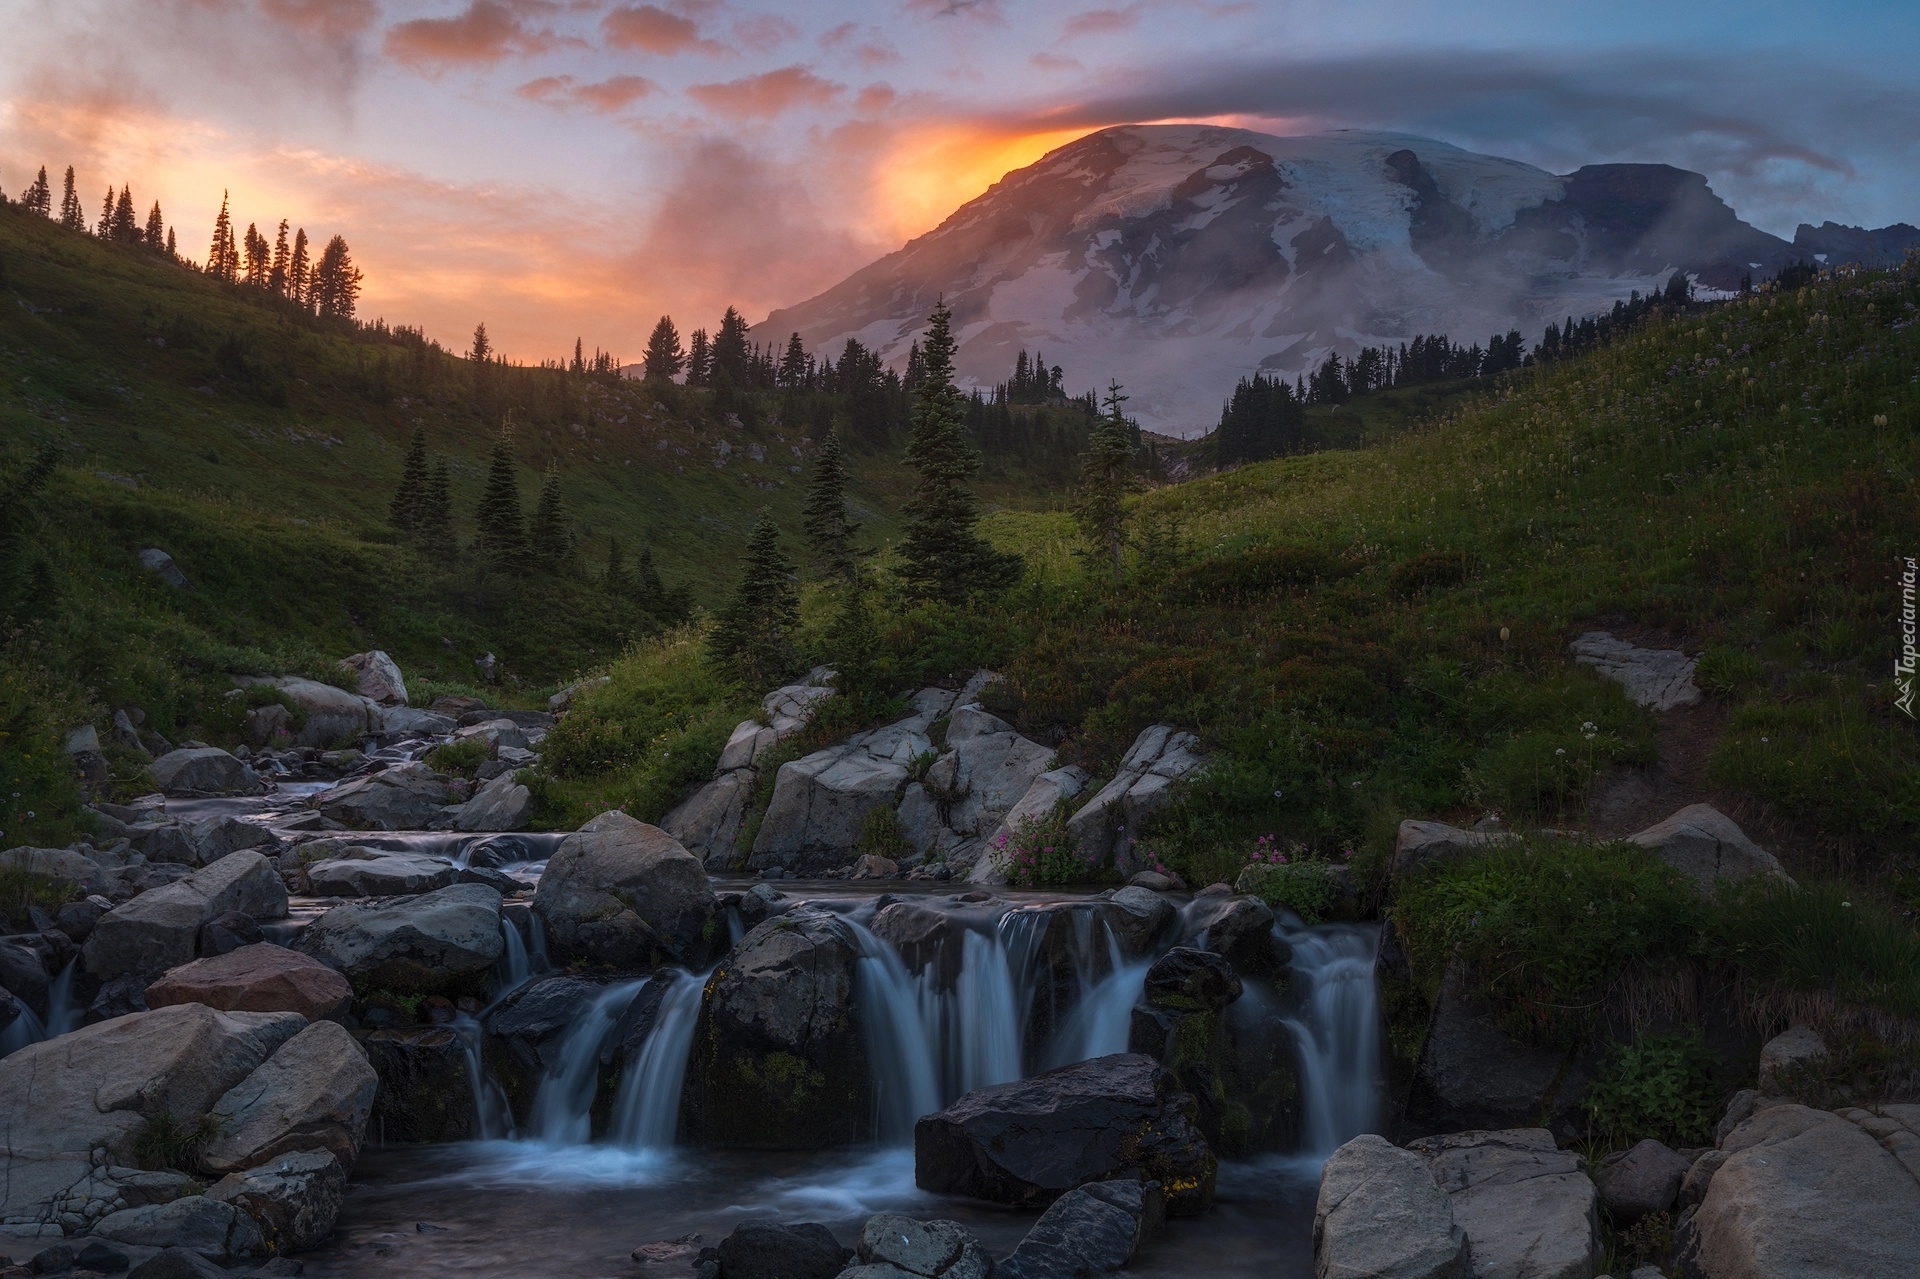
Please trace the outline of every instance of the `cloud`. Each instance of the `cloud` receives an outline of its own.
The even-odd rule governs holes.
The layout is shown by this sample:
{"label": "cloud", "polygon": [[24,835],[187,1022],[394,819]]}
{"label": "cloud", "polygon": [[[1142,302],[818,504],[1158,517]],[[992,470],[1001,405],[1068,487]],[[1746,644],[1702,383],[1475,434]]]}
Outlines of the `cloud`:
{"label": "cloud", "polygon": [[871,32],[863,39],[860,24],[847,22],[830,29],[819,37],[818,42],[822,50],[835,51],[845,49],[864,67],[869,69],[902,61],[901,54],[879,33]]}
{"label": "cloud", "polygon": [[700,37],[697,23],[685,16],[649,4],[621,6],[610,11],[601,22],[602,34],[609,47],[669,56],[688,51],[707,53],[728,53],[725,45]]}
{"label": "cloud", "polygon": [[769,72],[717,84],[696,84],[687,89],[688,94],[703,105],[723,115],[738,118],[771,118],[797,106],[829,104],[843,94],[844,86],[818,77],[798,64]]}
{"label": "cloud", "polygon": [[756,52],[768,52],[801,35],[801,29],[785,18],[775,15],[760,15],[741,19],[732,27],[734,38],[742,45]]}
{"label": "cloud", "polygon": [[1032,55],[1029,60],[1036,67],[1047,71],[1084,70],[1084,65],[1077,59],[1043,50]]}
{"label": "cloud", "polygon": [[518,96],[563,109],[576,106],[603,114],[611,114],[656,91],[658,86],[644,77],[633,75],[618,75],[599,82],[581,83],[570,75],[542,77],[519,86],[515,91]]}
{"label": "cloud", "polygon": [[854,109],[857,114],[866,115],[878,114],[892,107],[897,101],[899,96],[892,86],[883,82],[876,82],[861,89],[855,98]]}
{"label": "cloud", "polygon": [[355,35],[372,25],[379,13],[374,0],[261,0],[261,8],[268,17],[298,29],[326,37],[341,37]]}
{"label": "cloud", "polygon": [[907,0],[906,7],[909,11],[936,18],[965,17],[977,20],[989,25],[1006,26],[1006,20],[1001,11],[1001,0]]}
{"label": "cloud", "polygon": [[525,21],[526,11],[546,8],[520,0],[472,0],[466,11],[453,17],[412,19],[389,28],[383,45],[389,57],[418,70],[431,70],[459,63],[492,64],[510,56],[524,56],[545,52],[560,42],[551,30],[530,28]]}
{"label": "cloud", "polygon": [[1103,34],[1129,30],[1138,25],[1142,5],[1134,4],[1120,9],[1109,8],[1089,10],[1071,15],[1064,25],[1064,36],[1071,38],[1095,34]]}

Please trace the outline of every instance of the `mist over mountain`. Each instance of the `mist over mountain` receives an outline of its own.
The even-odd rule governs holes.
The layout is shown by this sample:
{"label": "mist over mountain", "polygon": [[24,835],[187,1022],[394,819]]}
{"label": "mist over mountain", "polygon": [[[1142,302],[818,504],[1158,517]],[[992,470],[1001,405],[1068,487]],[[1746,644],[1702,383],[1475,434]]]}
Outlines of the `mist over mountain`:
{"label": "mist over mountain", "polygon": [[960,375],[984,386],[1005,380],[1020,349],[1038,349],[1064,370],[1069,391],[1121,381],[1142,424],[1182,436],[1205,432],[1234,381],[1257,370],[1300,373],[1335,351],[1397,342],[1441,332],[1464,344],[1518,327],[1532,342],[1549,321],[1595,313],[1682,270],[1702,288],[1730,290],[1807,257],[1893,261],[1920,233],[1905,224],[1874,232],[1832,224],[1801,227],[1792,243],[1748,225],[1695,173],[1663,165],[1597,164],[1563,175],[1410,135],[1349,130],[1289,138],[1209,125],[1134,125],[1099,130],[1013,172],[930,231],[814,298],[770,314],[761,329],[778,336],[797,331],[809,347],[832,355],[851,337],[898,366],[940,296],[954,309]]}

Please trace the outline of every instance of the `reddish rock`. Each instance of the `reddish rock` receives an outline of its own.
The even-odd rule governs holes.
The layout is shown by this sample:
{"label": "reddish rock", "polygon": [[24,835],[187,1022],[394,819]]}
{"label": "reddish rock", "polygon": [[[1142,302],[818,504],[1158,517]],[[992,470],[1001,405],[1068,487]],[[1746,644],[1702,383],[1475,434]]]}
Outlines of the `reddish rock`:
{"label": "reddish rock", "polygon": [[166,972],[147,987],[146,997],[149,1008],[196,1002],[221,1011],[299,1012],[311,1022],[334,1017],[348,1005],[353,991],[345,977],[308,955],[269,943],[244,946],[223,955],[197,960]]}

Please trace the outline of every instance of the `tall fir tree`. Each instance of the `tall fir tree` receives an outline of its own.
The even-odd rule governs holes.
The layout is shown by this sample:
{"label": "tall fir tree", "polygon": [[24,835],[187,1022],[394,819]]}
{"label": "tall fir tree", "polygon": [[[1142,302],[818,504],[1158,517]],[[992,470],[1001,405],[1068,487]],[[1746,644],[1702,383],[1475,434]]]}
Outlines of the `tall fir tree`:
{"label": "tall fir tree", "polygon": [[437,459],[429,471],[415,535],[422,547],[441,559],[451,559],[458,549],[453,526],[450,468],[447,459]]}
{"label": "tall fir tree", "polygon": [[236,279],[239,268],[239,256],[229,212],[227,193],[223,191],[223,201],[216,219],[206,270],[208,274],[222,280],[231,281]]}
{"label": "tall fir tree", "polygon": [[308,299],[311,271],[308,236],[303,228],[298,227],[293,244],[288,271],[287,296],[294,301],[303,305],[309,305]]}
{"label": "tall fir tree", "polygon": [[116,193],[111,185],[107,190],[103,203],[101,215],[94,232],[97,237],[104,240],[114,239],[114,228],[113,217]]}
{"label": "tall fir tree", "polygon": [[799,596],[793,566],[779,546],[779,529],[764,509],[752,532],[743,561],[741,580],[708,634],[707,651],[710,661],[739,678],[750,690],[772,687],[796,669],[799,660],[793,637],[799,622]]}
{"label": "tall fir tree", "polygon": [[879,640],[869,601],[871,585],[865,573],[857,568],[840,587],[839,606],[829,624],[826,635],[831,663],[835,671],[834,685],[837,694],[854,702],[863,708],[875,708],[887,699],[878,668]]}
{"label": "tall fir tree", "polygon": [[636,574],[637,588],[647,602],[649,607],[657,612],[662,608],[669,594],[657,569],[651,547],[643,547],[638,562]]}
{"label": "tall fir tree", "polygon": [[309,289],[311,306],[316,314],[324,318],[353,319],[364,275],[352,262],[348,246],[343,237],[337,234],[330,238],[313,270]]}
{"label": "tall fir tree", "polygon": [[823,442],[803,509],[803,530],[820,560],[835,577],[850,579],[858,562],[851,539],[856,527],[849,514],[845,492],[849,476],[837,430],[830,431]]}
{"label": "tall fir tree", "polygon": [[500,568],[514,568],[524,561],[527,547],[513,448],[513,430],[509,423],[501,429],[491,453],[488,475],[476,516],[477,533],[476,548],[491,565]]}
{"label": "tall fir tree", "polygon": [[1134,452],[1133,429],[1122,410],[1126,400],[1117,381],[1109,385],[1104,414],[1090,434],[1082,464],[1081,482],[1073,503],[1073,514],[1096,562],[1109,567],[1114,585],[1120,585],[1123,573],[1123,554],[1127,541],[1127,495],[1141,487],[1133,465]]}
{"label": "tall fir tree", "polygon": [[542,567],[555,571],[563,569],[572,558],[573,542],[562,505],[559,476],[556,465],[550,462],[547,468],[529,532],[529,547],[532,559]]}
{"label": "tall fir tree", "polygon": [[116,200],[110,226],[110,238],[117,242],[131,245],[141,243],[142,237],[141,228],[128,186],[123,186]]}
{"label": "tall fir tree", "polygon": [[808,358],[798,332],[792,332],[778,368],[777,379],[780,386],[790,391],[806,389],[808,380]]}
{"label": "tall fir tree", "polygon": [[267,287],[271,270],[271,251],[268,243],[255,224],[250,223],[242,239],[244,254],[243,278],[245,283],[263,289]]}
{"label": "tall fir tree", "polygon": [[923,376],[914,400],[907,463],[919,473],[915,489],[901,509],[906,525],[902,546],[900,575],[914,595],[959,604],[973,595],[999,591],[1017,580],[1022,566],[1020,556],[997,551],[978,533],[979,501],[967,484],[980,464],[964,422],[966,401],[953,382],[954,341],[951,332],[951,314],[942,301],[936,305],[922,348]]}
{"label": "tall fir tree", "polygon": [[147,248],[157,251],[164,249],[167,230],[159,201],[154,201],[145,224],[142,239]]}
{"label": "tall fir tree", "polygon": [[174,228],[169,226],[166,231],[166,237],[164,251],[169,258],[177,261],[178,257],[176,238]]}
{"label": "tall fir tree", "polygon": [[65,172],[59,219],[61,225],[67,229],[84,233],[86,229],[84,214],[77,194],[74,167],[68,166]]}
{"label": "tall fir tree", "polygon": [[750,327],[735,307],[728,306],[712,342],[710,379],[713,386],[731,389],[743,389],[750,383],[750,353],[747,338]]}
{"label": "tall fir tree", "polygon": [[288,291],[291,262],[291,252],[289,242],[289,221],[283,218],[279,224],[273,250],[267,283],[268,291],[284,297]]}
{"label": "tall fir tree", "polygon": [[708,335],[704,329],[697,329],[690,335],[685,384],[692,387],[706,387],[711,385],[712,353]]}
{"label": "tall fir tree", "polygon": [[403,463],[402,479],[390,505],[389,522],[397,531],[418,536],[425,523],[429,481],[426,437],[423,427],[415,425]]}
{"label": "tall fir tree", "polygon": [[680,337],[670,316],[662,315],[650,334],[644,357],[644,376],[647,381],[657,384],[671,382],[685,367],[686,359],[681,347]]}
{"label": "tall fir tree", "polygon": [[602,579],[602,586],[608,593],[623,599],[632,598],[636,592],[634,577],[627,567],[623,549],[618,538],[614,537],[609,540],[607,564]]}
{"label": "tall fir tree", "polygon": [[583,352],[583,340],[577,336],[571,366],[571,372],[576,375],[583,375],[586,371],[586,365]]}
{"label": "tall fir tree", "polygon": [[35,180],[23,195],[21,201],[22,206],[28,211],[43,217],[50,217],[52,212],[52,195],[45,166],[41,166]]}

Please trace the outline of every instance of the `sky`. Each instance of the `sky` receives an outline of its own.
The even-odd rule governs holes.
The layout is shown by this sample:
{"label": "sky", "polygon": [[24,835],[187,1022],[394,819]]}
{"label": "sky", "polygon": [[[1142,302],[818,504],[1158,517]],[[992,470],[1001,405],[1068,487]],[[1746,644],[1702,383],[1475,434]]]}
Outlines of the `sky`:
{"label": "sky", "polygon": [[659,314],[672,314],[684,335],[735,304],[751,321],[820,291],[938,222],[1002,175],[1089,131],[1118,123],[1207,120],[1282,134],[1341,127],[1398,129],[1565,172],[1588,162],[1665,162],[1697,170],[1750,222],[1788,238],[1798,222],[1920,223],[1920,13],[1913,0],[1646,0],[1424,3],[1413,0],[1065,0],[850,0],[770,4],[723,0],[0,0],[0,189],[15,198],[44,163],[55,178],[71,163],[90,218],[108,185],[130,185],[141,211],[158,198],[187,256],[203,259],[223,190],[241,227],[289,219],[319,238],[343,233],[367,277],[361,314],[418,326],[457,349],[483,320],[498,350],[525,362],[569,354],[575,337],[634,360]]}

